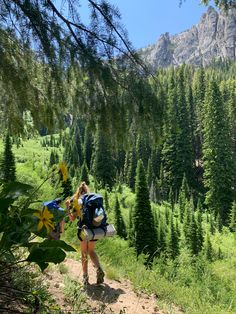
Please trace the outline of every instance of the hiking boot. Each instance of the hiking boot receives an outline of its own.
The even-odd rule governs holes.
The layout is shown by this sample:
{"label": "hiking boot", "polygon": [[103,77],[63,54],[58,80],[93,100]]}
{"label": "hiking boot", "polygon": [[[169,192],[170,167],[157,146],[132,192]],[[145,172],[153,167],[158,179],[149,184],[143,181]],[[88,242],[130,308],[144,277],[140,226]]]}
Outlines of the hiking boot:
{"label": "hiking boot", "polygon": [[104,282],[104,278],[105,274],[101,268],[98,268],[97,271],[97,284],[102,284]]}
{"label": "hiking boot", "polygon": [[90,285],[89,284],[89,279],[88,274],[84,274],[83,277],[83,281],[82,281],[84,286]]}

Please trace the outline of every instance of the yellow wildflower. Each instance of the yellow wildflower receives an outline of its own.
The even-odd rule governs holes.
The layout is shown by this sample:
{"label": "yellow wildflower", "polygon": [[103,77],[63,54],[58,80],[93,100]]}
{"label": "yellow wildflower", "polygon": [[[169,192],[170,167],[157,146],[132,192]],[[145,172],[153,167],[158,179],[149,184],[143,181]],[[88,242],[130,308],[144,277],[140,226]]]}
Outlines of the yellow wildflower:
{"label": "yellow wildflower", "polygon": [[39,210],[32,215],[35,216],[39,219],[38,225],[37,228],[39,232],[43,227],[44,225],[46,228],[48,234],[52,228],[53,230],[54,228],[54,222],[52,220],[54,216],[53,215],[50,211],[49,211],[47,206],[45,206],[43,210]]}
{"label": "yellow wildflower", "polygon": [[64,182],[68,180],[68,170],[66,164],[63,162],[62,161],[59,165],[59,171],[61,172],[63,181]]}
{"label": "yellow wildflower", "polygon": [[79,216],[82,220],[83,215],[81,210],[82,206],[83,205],[78,203],[78,199],[75,197],[73,200],[72,206],[75,213],[76,211],[78,217]]}

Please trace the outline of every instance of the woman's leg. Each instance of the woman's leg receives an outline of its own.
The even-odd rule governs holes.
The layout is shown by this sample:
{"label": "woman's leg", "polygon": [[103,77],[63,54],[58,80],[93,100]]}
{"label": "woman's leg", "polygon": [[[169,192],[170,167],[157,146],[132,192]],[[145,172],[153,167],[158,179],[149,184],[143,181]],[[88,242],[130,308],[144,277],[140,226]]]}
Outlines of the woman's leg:
{"label": "woman's leg", "polygon": [[104,282],[104,275],[105,275],[101,267],[98,256],[95,251],[95,241],[89,241],[88,244],[88,252],[91,259],[94,265],[97,269],[97,284],[100,284]]}
{"label": "woman's leg", "polygon": [[83,275],[87,275],[88,273],[88,243],[90,242],[85,241],[81,241],[80,243],[81,253],[81,257],[82,267]]}
{"label": "woman's leg", "polygon": [[93,263],[96,268],[101,268],[98,256],[95,251],[95,243],[97,242],[93,241],[89,241],[88,244],[88,253]]}

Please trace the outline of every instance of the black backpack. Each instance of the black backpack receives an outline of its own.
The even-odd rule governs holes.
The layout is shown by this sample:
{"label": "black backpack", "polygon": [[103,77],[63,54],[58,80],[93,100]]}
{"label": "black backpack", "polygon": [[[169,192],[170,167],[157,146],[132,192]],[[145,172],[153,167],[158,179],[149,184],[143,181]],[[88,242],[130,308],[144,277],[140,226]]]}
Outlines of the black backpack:
{"label": "black backpack", "polygon": [[82,207],[83,219],[79,221],[78,226],[80,228],[85,225],[86,227],[90,229],[99,228],[105,228],[107,225],[107,216],[105,210],[103,206],[103,198],[101,195],[93,193],[83,194],[82,199],[83,204]]}

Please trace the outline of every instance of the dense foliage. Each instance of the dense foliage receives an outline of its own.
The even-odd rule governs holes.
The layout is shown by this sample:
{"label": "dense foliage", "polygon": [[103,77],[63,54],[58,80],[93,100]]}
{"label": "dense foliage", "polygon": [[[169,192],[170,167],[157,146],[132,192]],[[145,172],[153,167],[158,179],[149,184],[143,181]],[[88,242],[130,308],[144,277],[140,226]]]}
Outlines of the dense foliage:
{"label": "dense foliage", "polygon": [[[110,187],[119,182],[126,183],[134,192],[135,182],[135,173],[138,159],[142,160],[147,177],[147,182],[151,200],[160,203],[164,201],[170,201],[172,205],[179,203],[181,221],[182,223],[186,204],[191,200],[195,211],[198,203],[221,220],[225,226],[229,223],[229,215],[232,203],[235,199],[236,167],[235,127],[236,116],[235,111],[235,98],[236,82],[234,73],[235,63],[220,63],[206,69],[198,69],[185,65],[175,69],[158,70],[156,75],[160,81],[162,94],[157,93],[158,101],[163,109],[163,118],[162,136],[153,137],[154,130],[149,124],[149,132],[145,127],[138,129],[130,124],[126,139],[127,145],[114,145],[113,137],[109,137],[98,128],[96,132],[88,127],[84,127],[85,121],[80,121],[76,128],[72,126],[71,130],[75,130],[67,140],[65,135],[66,150],[65,155],[69,166],[73,165],[77,170],[81,168],[81,164],[77,158],[87,161],[90,165],[89,171],[101,185]],[[76,148],[75,153],[71,148],[78,142],[81,149]],[[79,134],[81,128],[86,130],[85,137]],[[81,175],[77,174],[78,180]]]}

